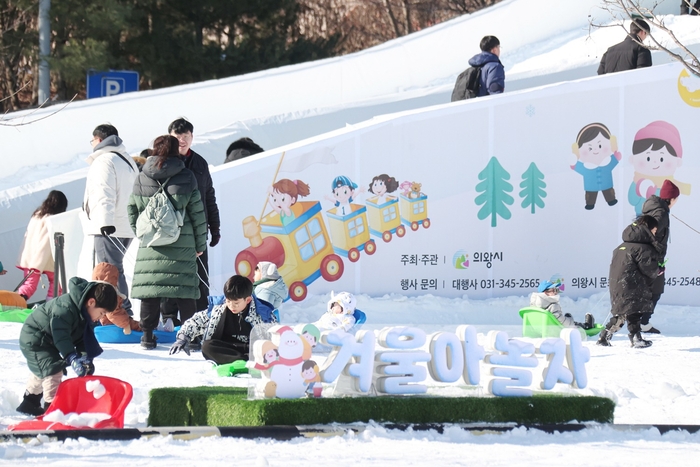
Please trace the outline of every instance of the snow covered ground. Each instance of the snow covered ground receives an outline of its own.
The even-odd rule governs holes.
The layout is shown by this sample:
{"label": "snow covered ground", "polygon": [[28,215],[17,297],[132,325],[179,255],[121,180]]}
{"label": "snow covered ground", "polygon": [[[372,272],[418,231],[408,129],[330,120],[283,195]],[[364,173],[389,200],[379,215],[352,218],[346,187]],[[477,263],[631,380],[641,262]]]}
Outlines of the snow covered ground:
{"label": "snow covered ground", "polygon": [[[474,434],[449,426],[444,432],[388,430],[376,424],[368,424],[362,431],[331,438],[296,439],[288,442],[223,438],[204,438],[186,441],[166,437],[128,441],[94,441],[81,440],[41,443],[0,442],[0,465],[47,464],[60,466],[93,465],[122,465],[126,461],[133,465],[225,465],[286,466],[319,463],[378,466],[393,465],[571,465],[669,465],[675,462],[688,462],[700,452],[700,434],[677,432],[661,435],[657,429],[621,430],[611,426],[598,425],[576,433],[552,434],[521,429],[502,434]],[[655,344],[646,350],[630,349],[624,329],[615,337],[611,348],[599,348],[592,339],[585,344],[591,350],[591,360],[587,365],[590,386],[583,390],[563,389],[567,391],[612,398],[616,403],[615,424],[700,424],[700,323],[694,317],[700,308],[660,306],[652,321],[664,334],[650,337]],[[480,344],[490,329],[506,330],[512,338],[521,336],[521,323],[517,311],[528,303],[527,297],[512,297],[482,301],[429,297],[408,298],[403,296],[361,297],[357,306],[367,312],[368,320],[365,329],[378,329],[390,325],[416,325],[428,331],[453,330],[460,324],[473,324],[478,328]],[[126,427],[145,428],[148,414],[148,392],[150,388],[213,385],[247,386],[245,378],[219,378],[200,354],[168,356],[166,344],[151,352],[144,351],[137,344],[105,345],[105,353],[96,360],[97,374],[109,375],[129,382],[134,386],[134,397],[126,412]],[[20,402],[28,374],[17,340],[21,324],[1,323],[0,328],[0,372],[3,376],[0,392],[0,430],[25,418],[13,410]],[[328,296],[312,296],[301,303],[286,302],[281,308],[282,322],[293,323],[314,321],[323,312]],[[591,311],[599,322],[605,320],[609,308],[608,295],[603,293],[575,301],[563,296],[562,307],[579,318]]]}
{"label": "snow covered ground", "polygon": [[[0,180],[0,201],[51,188],[59,183],[45,177],[57,175],[66,186],[84,178],[88,136],[96,120],[109,120],[123,131],[130,150],[139,151],[176,116],[186,115],[197,125],[195,148],[218,165],[229,142],[246,133],[269,149],[383,113],[446,102],[455,77],[482,35],[495,33],[503,42],[510,91],[593,75],[601,52],[622,38],[617,28],[595,30],[589,35],[587,14],[598,1],[506,0],[495,7],[358,54],[373,71],[355,81],[335,77],[310,79],[303,73],[335,68],[337,73],[358,71],[341,58],[207,83],[80,103],[48,123],[69,119],[66,124],[28,125],[20,131],[6,127],[0,133],[1,155],[12,162]],[[382,466],[391,465],[640,465],[692,464],[700,449],[700,435],[679,432],[662,435],[655,429],[619,430],[612,426],[594,426],[581,432],[552,435],[536,431],[518,430],[503,434],[473,434],[452,426],[443,433],[388,430],[371,423],[360,433],[330,438],[300,439],[288,442],[207,438],[185,441],[164,437],[132,441],[0,442],[0,465],[47,464],[58,466],[105,465],[224,465],[285,466],[317,464]],[[616,401],[615,424],[700,424],[700,323],[696,316],[700,307],[659,306],[653,322],[664,334],[651,337],[655,344],[647,350],[630,349],[624,329],[614,340],[612,348],[599,348],[590,340],[589,386],[578,393],[609,397]],[[360,297],[357,305],[368,314],[367,330],[392,325],[416,325],[428,331],[453,330],[460,324],[476,325],[481,342],[489,330],[498,329],[518,338],[522,327],[517,311],[529,302],[525,296],[480,301],[431,297]],[[148,415],[148,391],[155,387],[215,385],[247,386],[243,378],[219,378],[199,354],[169,356],[165,344],[150,353],[135,345],[104,345],[105,353],[96,360],[97,373],[122,379],[134,385],[134,397],[126,413],[127,427],[145,428]],[[0,322],[0,429],[27,418],[16,413],[29,374],[18,347],[19,324]],[[281,312],[284,323],[314,322],[324,309],[327,296],[311,296],[301,303],[284,303]],[[563,296],[563,307],[580,320],[587,311],[603,322],[610,308],[606,293],[575,301]],[[669,17],[666,21],[683,41],[697,47],[700,41],[699,17]],[[316,101],[299,92],[285,94],[288,99],[268,98],[274,80],[285,79],[283,90],[300,88],[289,81],[291,75],[312,88]],[[321,81],[348,87],[318,96]],[[0,232],[25,229],[24,221],[9,226],[5,212]],[[415,58],[419,52],[445,65],[437,68]],[[421,82],[403,65],[419,62]],[[518,7],[542,12],[537,18],[524,18]],[[29,202],[20,208],[29,213],[37,206]],[[655,65],[669,58],[654,54]],[[8,201],[2,209],[20,209]],[[445,47],[438,44],[467,44],[463,47]],[[677,8],[677,0],[662,2]],[[162,105],[148,104],[156,96]],[[379,63],[388,72],[376,73]]]}

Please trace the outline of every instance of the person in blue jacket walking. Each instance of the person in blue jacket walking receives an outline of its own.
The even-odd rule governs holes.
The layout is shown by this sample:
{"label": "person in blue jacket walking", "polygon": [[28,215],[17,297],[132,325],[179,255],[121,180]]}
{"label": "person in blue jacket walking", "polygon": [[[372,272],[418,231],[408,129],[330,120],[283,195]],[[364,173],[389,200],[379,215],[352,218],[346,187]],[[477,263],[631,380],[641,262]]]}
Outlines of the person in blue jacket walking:
{"label": "person in blue jacket walking", "polygon": [[469,60],[469,65],[473,67],[481,67],[480,85],[477,97],[481,97],[487,95],[503,93],[505,88],[505,75],[504,68],[500,61],[500,42],[498,38],[494,36],[486,36],[481,39],[480,45],[481,53],[474,56]]}

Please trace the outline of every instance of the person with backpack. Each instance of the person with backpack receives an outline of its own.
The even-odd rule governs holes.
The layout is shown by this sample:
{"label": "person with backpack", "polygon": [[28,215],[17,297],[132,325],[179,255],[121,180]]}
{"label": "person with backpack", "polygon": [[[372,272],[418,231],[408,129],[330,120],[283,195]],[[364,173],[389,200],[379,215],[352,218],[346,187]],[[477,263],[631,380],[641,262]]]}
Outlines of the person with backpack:
{"label": "person with backpack", "polygon": [[82,209],[88,218],[86,234],[94,238],[94,263],[106,262],[115,265],[119,272],[119,292],[127,297],[122,304],[128,315],[132,315],[128,286],[124,274],[123,263],[124,255],[134,237],[127,218],[126,207],[139,169],[126,150],[116,128],[110,124],[100,124],[93,130],[91,144],[94,152],[86,159],[90,166],[86,179],[86,184]]}
{"label": "person with backpack", "polygon": [[500,42],[498,38],[494,36],[484,36],[480,42],[481,53],[474,56],[468,62],[470,67],[458,77],[452,97],[452,101],[503,93],[505,88],[505,75],[504,68],[500,61]]}
{"label": "person with backpack", "polygon": [[[183,322],[193,316],[197,310],[196,300],[200,297],[199,278],[197,272],[197,258],[206,250],[207,232],[207,223],[203,205],[195,176],[185,165],[178,152],[179,142],[174,136],[164,135],[154,139],[152,156],[147,159],[142,171],[136,179],[128,206],[128,217],[133,231],[141,241],[137,254],[132,285],[132,296],[141,299],[140,322],[143,333],[140,345],[146,349],[155,349],[156,341],[153,332],[159,323],[161,299],[174,299],[180,311]],[[158,223],[162,219],[168,219],[172,216],[178,218],[176,222]],[[157,227],[143,232],[145,223]]]}

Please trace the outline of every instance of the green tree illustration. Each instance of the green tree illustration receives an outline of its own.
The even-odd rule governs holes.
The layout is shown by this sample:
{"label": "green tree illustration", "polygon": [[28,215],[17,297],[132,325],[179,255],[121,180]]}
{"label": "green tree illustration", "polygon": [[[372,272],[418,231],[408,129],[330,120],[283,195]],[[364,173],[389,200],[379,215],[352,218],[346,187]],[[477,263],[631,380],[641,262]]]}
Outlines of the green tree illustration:
{"label": "green tree illustration", "polygon": [[506,192],[513,192],[513,186],[508,182],[510,175],[500,164],[496,158],[492,157],[489,161],[486,167],[478,176],[481,181],[476,187],[476,191],[480,193],[475,199],[476,205],[483,205],[477,214],[478,220],[483,220],[490,216],[491,218],[491,226],[496,228],[497,222],[497,215],[507,220],[511,218],[511,213],[506,205],[512,205],[515,199]]}
{"label": "green tree illustration", "polygon": [[530,205],[531,211],[534,215],[536,207],[543,208],[545,204],[543,199],[547,196],[545,189],[547,185],[544,181],[544,174],[539,170],[533,161],[522,175],[522,181],[520,184],[521,190],[519,195],[523,200],[521,204],[521,208],[526,208]]}

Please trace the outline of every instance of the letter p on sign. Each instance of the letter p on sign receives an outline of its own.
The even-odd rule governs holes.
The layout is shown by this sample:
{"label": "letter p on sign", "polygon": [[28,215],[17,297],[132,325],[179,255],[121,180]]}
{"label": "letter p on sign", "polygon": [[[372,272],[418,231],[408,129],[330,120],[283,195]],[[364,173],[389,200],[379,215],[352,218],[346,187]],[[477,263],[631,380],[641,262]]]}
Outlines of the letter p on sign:
{"label": "letter p on sign", "polygon": [[110,78],[104,80],[104,85],[105,87],[104,92],[104,96],[110,96],[119,94],[124,92],[124,79],[119,79]]}

